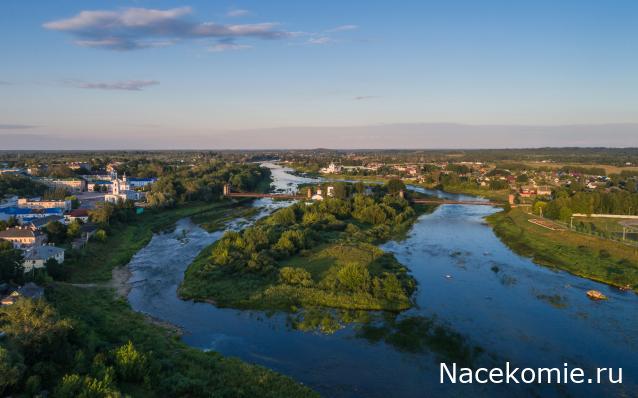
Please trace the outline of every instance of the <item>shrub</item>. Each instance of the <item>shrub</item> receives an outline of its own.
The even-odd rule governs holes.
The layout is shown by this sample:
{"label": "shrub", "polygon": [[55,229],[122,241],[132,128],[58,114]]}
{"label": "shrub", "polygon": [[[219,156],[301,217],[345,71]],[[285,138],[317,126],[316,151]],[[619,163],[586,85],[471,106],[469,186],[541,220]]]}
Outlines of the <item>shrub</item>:
{"label": "shrub", "polygon": [[299,286],[308,287],[312,285],[312,278],[310,273],[306,270],[301,268],[289,267],[284,267],[280,269],[280,278],[282,282],[291,285],[295,285]]}

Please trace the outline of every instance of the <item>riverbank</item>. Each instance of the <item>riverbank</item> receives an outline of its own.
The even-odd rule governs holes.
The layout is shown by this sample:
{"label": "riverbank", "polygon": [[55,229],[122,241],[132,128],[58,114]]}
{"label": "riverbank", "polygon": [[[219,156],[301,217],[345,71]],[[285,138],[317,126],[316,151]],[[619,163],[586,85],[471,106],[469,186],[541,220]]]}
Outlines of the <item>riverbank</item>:
{"label": "riverbank", "polygon": [[172,227],[178,219],[191,217],[197,220],[196,222],[206,229],[211,230],[217,229],[223,225],[223,221],[232,218],[236,212],[240,214],[252,211],[252,208],[241,206],[241,203],[233,203],[225,201],[210,203],[196,202],[170,209],[156,210],[149,210],[127,223],[121,223],[113,225],[105,242],[92,241],[85,247],[76,253],[70,253],[65,262],[65,266],[69,273],[68,281],[74,283],[91,283],[112,281],[112,271],[127,264],[133,256],[151,240],[153,234]]}
{"label": "riverbank", "polygon": [[[69,279],[86,283],[53,283],[46,288],[46,299],[62,318],[69,320],[82,337],[79,341],[83,358],[90,359],[131,342],[137,351],[147,358],[148,373],[143,382],[112,383],[109,388],[119,388],[122,393],[132,396],[148,397],[161,395],[178,396],[209,396],[212,390],[223,396],[252,397],[256,396],[275,397],[285,396],[302,397],[318,397],[316,393],[287,377],[260,366],[249,364],[237,359],[224,357],[214,352],[205,352],[188,346],[179,339],[183,331],[179,327],[150,315],[133,311],[126,299],[132,287],[128,282],[131,272],[126,265],[137,251],[147,245],[154,233],[173,228],[174,222],[185,217],[196,219],[197,223],[210,230],[221,227],[228,220],[252,214],[254,208],[244,206],[240,203],[218,202],[214,203],[193,203],[173,209],[147,212],[129,224],[115,225],[105,242],[91,242],[74,261],[86,260],[80,269],[79,263],[71,265]],[[112,277],[106,280],[107,273]]]}
{"label": "riverbank", "polygon": [[518,208],[514,208],[509,211],[496,213],[486,218],[498,237],[514,251],[518,254],[532,258],[535,263],[553,268],[564,270],[578,276],[619,287],[629,286],[638,293],[638,249],[627,245],[567,230],[551,230],[527,221],[532,217]]}
{"label": "riverbank", "polygon": [[[356,310],[373,310],[400,311],[410,308],[412,304],[410,298],[415,288],[415,281],[397,260],[374,245],[401,236],[426,209],[421,207],[417,213],[404,199],[385,199],[388,216],[381,205],[362,195],[352,203],[348,200],[331,199],[311,205],[299,204],[280,210],[240,233],[231,232],[201,252],[187,270],[179,290],[180,298],[201,301],[213,300],[217,306],[247,309],[295,311],[303,308],[316,307]],[[384,217],[367,223],[366,217]]]}

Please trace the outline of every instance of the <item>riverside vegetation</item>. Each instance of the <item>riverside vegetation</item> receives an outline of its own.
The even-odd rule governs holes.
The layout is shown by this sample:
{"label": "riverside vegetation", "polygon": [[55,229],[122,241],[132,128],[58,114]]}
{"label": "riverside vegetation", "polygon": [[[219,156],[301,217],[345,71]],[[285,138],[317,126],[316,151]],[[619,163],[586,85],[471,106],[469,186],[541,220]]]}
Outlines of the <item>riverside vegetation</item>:
{"label": "riverside vegetation", "polygon": [[[104,397],[115,398],[124,396],[145,397],[165,396],[186,397],[281,397],[316,397],[316,393],[288,378],[262,367],[192,348],[181,342],[174,330],[151,322],[143,315],[133,311],[125,299],[116,297],[110,286],[111,272],[117,267],[125,266],[136,252],[149,242],[153,233],[170,227],[180,218],[189,217],[210,230],[218,228],[227,217],[245,214],[252,210],[240,204],[215,201],[216,194],[227,181],[252,187],[269,185],[269,170],[217,162],[195,168],[191,171],[178,171],[182,178],[174,179],[168,174],[165,182],[152,191],[164,199],[139,216],[126,203],[116,206],[106,205],[92,212],[91,217],[105,233],[80,251],[69,251],[64,265],[44,270],[37,280],[46,285],[45,298],[34,300],[23,298],[13,305],[0,307],[0,396]],[[0,270],[9,269],[23,260],[16,250],[0,250]],[[1,272],[2,281],[15,282],[14,274]],[[51,279],[85,283],[81,288],[65,282],[55,282]]]}
{"label": "riverside vegetation", "polygon": [[183,298],[212,301],[219,306],[254,309],[295,311],[301,308],[319,307],[355,310],[375,310],[400,311],[411,307],[410,297],[415,288],[415,281],[393,255],[384,252],[374,245],[405,232],[424,208],[415,209],[396,193],[403,188],[401,182],[393,181],[383,186],[368,188],[372,193],[366,196],[362,185],[336,184],[335,197],[309,204],[300,203],[281,209],[241,232],[229,231],[218,241],[203,251],[187,270],[179,292]]}
{"label": "riverside vegetation", "polygon": [[496,234],[513,250],[519,254],[532,257],[535,262],[546,266],[558,268],[579,276],[616,286],[623,287],[628,285],[638,293],[638,248],[571,231],[553,231],[528,222],[529,216],[519,208],[514,208],[508,211],[500,212],[487,217],[487,221],[491,224]]}

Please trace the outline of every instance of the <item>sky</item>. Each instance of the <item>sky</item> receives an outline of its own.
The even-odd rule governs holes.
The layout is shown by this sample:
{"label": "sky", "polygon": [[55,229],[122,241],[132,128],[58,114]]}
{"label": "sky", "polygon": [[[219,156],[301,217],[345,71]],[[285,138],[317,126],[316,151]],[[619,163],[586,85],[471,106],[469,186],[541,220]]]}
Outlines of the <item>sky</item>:
{"label": "sky", "polygon": [[638,2],[631,0],[547,0],[333,1],[131,1],[49,1],[7,0],[0,2],[0,149],[133,149],[384,148],[471,148],[547,146],[638,146]]}

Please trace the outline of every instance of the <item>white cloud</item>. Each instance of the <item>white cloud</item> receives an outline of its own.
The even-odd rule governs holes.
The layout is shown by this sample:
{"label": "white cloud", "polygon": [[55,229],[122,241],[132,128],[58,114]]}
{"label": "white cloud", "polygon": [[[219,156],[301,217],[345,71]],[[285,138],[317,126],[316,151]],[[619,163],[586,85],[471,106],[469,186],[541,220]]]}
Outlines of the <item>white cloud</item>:
{"label": "white cloud", "polygon": [[333,43],[335,40],[329,37],[325,36],[319,36],[321,37],[317,37],[309,39],[308,42],[309,44],[322,45]]}
{"label": "white cloud", "polygon": [[184,39],[212,38],[227,39],[242,37],[252,37],[264,39],[278,39],[292,36],[287,32],[276,30],[278,24],[270,22],[250,24],[220,24],[212,22],[196,22],[187,17],[193,12],[189,6],[164,10],[141,8],[127,8],[115,11],[98,10],[94,11],[82,11],[71,18],[44,23],[44,28],[68,33],[76,38],[76,44],[82,46],[118,50],[129,50],[168,45]]}
{"label": "white cloud", "polygon": [[86,89],[118,90],[133,91],[141,91],[145,88],[151,86],[159,84],[159,81],[151,80],[131,80],[127,81],[105,82],[68,82],[68,84],[74,87]]}
{"label": "white cloud", "polygon": [[325,32],[337,32],[353,30],[359,29],[357,25],[347,24],[349,25],[344,25],[338,26],[334,28],[328,30]]}
{"label": "white cloud", "polygon": [[231,17],[241,17],[249,15],[251,13],[247,10],[243,9],[232,9],[226,13],[226,16]]}
{"label": "white cloud", "polygon": [[240,50],[249,49],[253,47],[249,45],[245,45],[234,43],[229,43],[221,42],[216,44],[209,47],[208,50],[212,52],[220,52]]}

